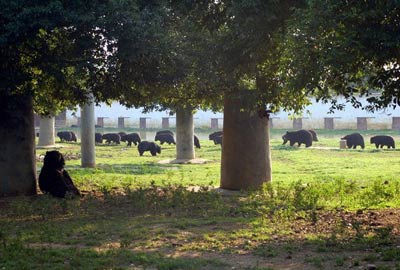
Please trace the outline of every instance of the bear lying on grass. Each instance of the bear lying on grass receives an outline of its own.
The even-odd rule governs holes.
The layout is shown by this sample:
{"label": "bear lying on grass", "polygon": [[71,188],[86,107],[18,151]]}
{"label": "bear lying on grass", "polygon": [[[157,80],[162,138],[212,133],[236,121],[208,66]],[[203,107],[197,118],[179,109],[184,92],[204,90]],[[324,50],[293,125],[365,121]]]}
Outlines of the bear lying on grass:
{"label": "bear lying on grass", "polygon": [[359,133],[354,133],[347,135],[340,139],[342,140],[346,140],[347,147],[350,149],[351,148],[356,149],[357,146],[360,146],[363,150],[365,147],[364,140],[363,136]]}
{"label": "bear lying on grass", "polygon": [[379,148],[383,148],[383,146],[388,146],[386,147],[395,149],[395,142],[393,138],[393,137],[385,135],[378,135],[370,138],[370,142],[371,144],[375,144],[376,148],[381,147]]}
{"label": "bear lying on grass", "polygon": [[145,151],[150,151],[150,152],[152,156],[156,156],[156,155],[161,153],[161,147],[155,143],[153,142],[143,141],[139,143],[138,148],[138,150],[141,157]]}
{"label": "bear lying on grass", "polygon": [[283,145],[287,143],[288,140],[290,142],[290,146],[293,146],[297,142],[299,147],[301,144],[305,144],[306,147],[310,147],[312,145],[313,137],[311,133],[307,130],[297,130],[299,131],[289,132],[289,131],[285,133],[282,137],[283,141]]}
{"label": "bear lying on grass", "polygon": [[80,194],[79,190],[75,186],[71,178],[66,170],[64,169],[65,163],[63,155],[57,151],[47,151],[44,160],[44,164],[41,170],[39,177],[39,187],[43,193],[48,193],[55,197],[64,198],[66,195],[71,196],[79,196]]}

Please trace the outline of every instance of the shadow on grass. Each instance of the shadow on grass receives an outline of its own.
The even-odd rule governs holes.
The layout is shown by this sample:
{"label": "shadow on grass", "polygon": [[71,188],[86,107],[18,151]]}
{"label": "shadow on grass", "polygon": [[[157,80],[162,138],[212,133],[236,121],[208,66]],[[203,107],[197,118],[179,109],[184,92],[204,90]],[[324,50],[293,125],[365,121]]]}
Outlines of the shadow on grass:
{"label": "shadow on grass", "polygon": [[158,174],[164,174],[170,170],[178,170],[180,165],[173,164],[175,165],[165,164],[155,164],[149,162],[148,164],[138,163],[112,164],[96,164],[96,168],[92,169],[88,168],[83,168],[78,165],[71,165],[67,166],[67,169],[72,172],[75,171],[83,176],[88,175],[92,175],[98,173],[122,174],[137,175],[143,175],[147,174],[151,175]]}
{"label": "shadow on grass", "polygon": [[[155,186],[133,189],[124,186],[124,194],[103,190],[91,193],[80,199],[56,199],[45,195],[39,196],[2,199],[0,217],[0,265],[6,269],[145,269],[213,269],[232,269],[241,254],[247,254],[246,265],[241,269],[267,269],[258,267],[259,262],[290,257],[290,262],[295,259],[306,267],[297,269],[331,269],[332,264],[357,264],[344,253],[358,252],[358,264],[370,254],[374,264],[385,260],[400,262],[400,252],[396,251],[397,234],[388,224],[372,225],[377,220],[385,219],[372,211],[351,212],[340,210],[317,210],[314,204],[306,203],[313,199],[304,197],[307,187],[299,184],[292,191],[297,191],[297,196],[290,199],[289,193],[276,190],[270,193],[272,197],[257,192],[239,193],[233,196],[223,196],[203,186],[196,193],[181,186]],[[280,193],[285,197],[284,201],[279,199]],[[393,212],[392,217],[397,217],[397,212]],[[300,196],[304,201],[299,201]]]}

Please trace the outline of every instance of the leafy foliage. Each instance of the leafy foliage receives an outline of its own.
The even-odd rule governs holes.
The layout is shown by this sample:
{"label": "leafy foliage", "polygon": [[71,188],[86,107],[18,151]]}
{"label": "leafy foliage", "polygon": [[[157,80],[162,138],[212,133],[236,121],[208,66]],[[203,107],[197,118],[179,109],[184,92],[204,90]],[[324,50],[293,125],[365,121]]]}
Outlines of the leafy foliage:
{"label": "leafy foliage", "polygon": [[[342,95],[356,107],[362,107],[371,111],[389,106],[396,107],[399,103],[400,91],[399,78],[400,73],[399,58],[399,34],[400,20],[399,16],[400,6],[399,1],[335,1],[308,1],[307,9],[298,11],[291,23],[286,46],[285,59],[286,72],[282,73],[289,89],[303,89],[324,102],[333,102],[333,108],[339,109],[345,106],[336,101],[337,95]],[[358,101],[357,96],[367,96],[369,104],[362,104]]]}

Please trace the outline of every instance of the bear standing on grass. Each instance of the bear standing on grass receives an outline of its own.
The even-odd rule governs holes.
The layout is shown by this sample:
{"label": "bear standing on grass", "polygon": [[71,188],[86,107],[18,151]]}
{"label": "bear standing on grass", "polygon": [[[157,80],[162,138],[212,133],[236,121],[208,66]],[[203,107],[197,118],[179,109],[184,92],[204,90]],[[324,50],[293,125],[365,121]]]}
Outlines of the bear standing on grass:
{"label": "bear standing on grass", "polygon": [[306,147],[310,147],[312,145],[313,137],[311,132],[307,130],[299,130],[297,131],[291,132],[287,131],[282,137],[283,141],[283,145],[287,143],[288,140],[290,142],[290,146],[294,146],[295,143],[297,143],[299,147],[301,144],[305,144]]}
{"label": "bear standing on grass", "polygon": [[365,147],[365,145],[363,136],[359,133],[354,133],[347,135],[340,139],[342,140],[346,140],[346,141],[347,146],[350,150],[351,148],[356,149],[357,146],[360,146],[363,150]]}
{"label": "bear standing on grass", "polygon": [[395,149],[395,142],[393,138],[393,137],[385,135],[378,135],[370,138],[370,142],[371,144],[375,144],[376,148],[381,147],[379,148],[383,148],[383,146],[387,146],[388,149],[391,148]]}
{"label": "bear standing on grass", "polygon": [[41,170],[39,177],[39,187],[43,193],[48,193],[55,197],[64,198],[68,194],[74,196],[79,196],[80,194],[79,190],[74,185],[71,178],[66,170],[64,169],[65,163],[63,155],[57,151],[47,151],[44,160],[44,164]]}
{"label": "bear standing on grass", "polygon": [[150,152],[152,156],[156,156],[158,154],[156,153],[161,154],[161,147],[155,143],[153,142],[143,141],[139,143],[138,148],[139,155],[142,156],[145,151],[150,151]]}

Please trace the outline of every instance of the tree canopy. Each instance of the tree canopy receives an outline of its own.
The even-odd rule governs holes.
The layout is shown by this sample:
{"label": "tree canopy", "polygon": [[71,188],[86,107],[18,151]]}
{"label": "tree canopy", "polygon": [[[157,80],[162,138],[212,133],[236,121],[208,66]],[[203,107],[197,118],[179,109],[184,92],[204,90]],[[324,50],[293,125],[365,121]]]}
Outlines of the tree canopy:
{"label": "tree canopy", "polygon": [[[316,97],[324,102],[331,103],[333,109],[343,108],[344,104],[339,104],[336,99],[338,95],[343,96],[356,107],[364,106],[363,108],[371,111],[389,106],[395,107],[400,105],[400,1],[349,1],[341,0],[339,1],[308,1],[307,9],[299,10],[290,25],[290,29],[287,34],[285,56],[285,70],[283,78],[288,88],[293,89],[305,89],[308,94]],[[369,103],[362,105],[357,99],[362,96],[366,96]]]}
{"label": "tree canopy", "polygon": [[[309,97],[314,96],[339,108],[335,100],[337,94],[343,95],[358,106],[357,95],[367,95],[372,103],[367,109],[399,105],[399,1],[303,1],[287,0],[283,1],[247,0],[212,1],[148,1],[140,0],[54,1],[10,1],[0,0],[0,93],[4,95],[27,93],[34,97],[37,112],[45,114],[63,107],[85,103],[89,89],[94,94],[96,102],[117,100],[128,106],[155,108],[156,104],[162,108],[171,107],[185,103],[207,109],[221,109],[223,95],[246,95],[256,107],[267,105],[273,109],[301,111],[304,106],[309,104]],[[53,107],[41,106],[50,99]]]}

